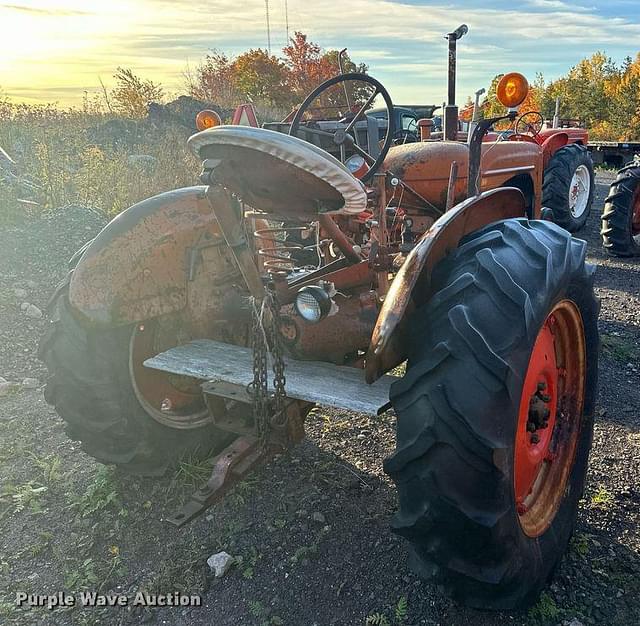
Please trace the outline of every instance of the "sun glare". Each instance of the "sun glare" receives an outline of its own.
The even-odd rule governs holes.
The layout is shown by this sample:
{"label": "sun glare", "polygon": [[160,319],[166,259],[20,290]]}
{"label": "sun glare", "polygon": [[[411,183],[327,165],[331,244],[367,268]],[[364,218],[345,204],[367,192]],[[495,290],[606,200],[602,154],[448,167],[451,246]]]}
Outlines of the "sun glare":
{"label": "sun glare", "polygon": [[[84,72],[83,61],[102,56],[107,57],[114,47],[114,42],[128,31],[130,21],[126,19],[126,8],[122,2],[103,2],[96,0],[64,0],[57,2],[14,0],[10,3],[0,3],[0,39],[3,43],[3,52],[0,56],[0,88],[24,95],[24,100],[31,100],[28,94],[53,85],[65,85],[71,87],[78,84],[78,79]],[[97,75],[92,82],[97,84]]]}

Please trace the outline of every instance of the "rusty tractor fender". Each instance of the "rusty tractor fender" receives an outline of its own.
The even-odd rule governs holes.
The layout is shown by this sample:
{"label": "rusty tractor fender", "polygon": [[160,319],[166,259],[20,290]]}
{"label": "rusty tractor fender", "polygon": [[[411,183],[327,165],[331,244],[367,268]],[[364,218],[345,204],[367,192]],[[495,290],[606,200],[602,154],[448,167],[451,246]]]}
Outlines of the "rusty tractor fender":
{"label": "rusty tractor fender", "polygon": [[133,323],[172,313],[186,308],[201,309],[216,296],[210,287],[237,273],[237,267],[225,250],[224,240],[206,194],[207,186],[195,186],[166,192],[140,202],[127,209],[110,222],[83,251],[71,279],[69,290],[69,301],[79,319],[91,327],[109,327]]}
{"label": "rusty tractor fender", "polygon": [[435,265],[457,246],[464,236],[494,222],[516,217],[526,217],[525,199],[521,191],[513,186],[488,191],[460,203],[440,217],[424,234],[410,253],[394,279],[386,296],[375,325],[366,358],[366,381],[371,383],[406,359],[407,352],[404,334],[407,319],[413,310],[427,301],[430,296],[430,277]]}
{"label": "rusty tractor fender", "polygon": [[547,137],[544,141],[541,146],[543,153],[543,170],[546,168],[550,160],[555,153],[555,152],[569,143],[569,135],[565,132],[558,132],[560,133],[555,133]]}

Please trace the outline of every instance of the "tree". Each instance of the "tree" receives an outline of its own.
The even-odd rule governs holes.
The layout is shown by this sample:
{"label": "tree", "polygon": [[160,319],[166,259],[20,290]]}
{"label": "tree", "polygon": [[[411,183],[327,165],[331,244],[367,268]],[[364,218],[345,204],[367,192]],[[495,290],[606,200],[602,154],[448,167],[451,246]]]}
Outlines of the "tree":
{"label": "tree", "polygon": [[164,95],[161,85],[150,80],[145,80],[135,75],[131,69],[118,67],[114,77],[116,81],[116,86],[111,92],[111,106],[114,111],[126,117],[135,118],[141,118],[146,117],[149,103],[161,101]]}
{"label": "tree", "polygon": [[251,49],[235,59],[232,65],[233,77],[236,89],[251,101],[258,103],[279,106],[286,106],[291,105],[292,97],[287,87],[290,79],[290,72],[282,62],[262,49]]}
{"label": "tree", "polygon": [[322,54],[320,46],[308,40],[306,34],[296,31],[288,46],[283,47],[284,62],[289,71],[288,86],[296,97],[300,100],[320,83],[337,74],[336,67],[332,65],[331,58]]}
{"label": "tree", "polygon": [[[201,100],[212,102],[224,108],[230,109],[249,99],[260,108],[267,108],[269,114],[284,113],[300,103],[318,85],[339,73],[338,50],[323,51],[319,45],[308,40],[305,34],[297,31],[283,50],[283,57],[279,59],[262,49],[251,49],[235,58],[229,58],[223,52],[215,51],[208,55],[193,73],[187,71],[186,78],[189,94]],[[324,114],[330,115],[329,108],[345,112],[346,102],[342,84],[338,86],[323,97]],[[355,106],[365,101],[368,95],[366,86],[350,83],[348,89],[350,103]],[[345,54],[344,66],[345,72],[366,72],[368,67],[364,63],[356,64]]]}
{"label": "tree", "polygon": [[605,82],[605,91],[610,100],[610,112],[609,121],[614,138],[625,141],[640,138],[640,52],[633,61],[629,56],[625,61],[619,73]]}
{"label": "tree", "polygon": [[229,58],[222,52],[215,50],[206,56],[196,69],[193,76],[190,72],[186,75],[188,91],[190,95],[202,101],[214,103],[224,108],[233,108],[242,100],[236,84],[233,65]]}
{"label": "tree", "polygon": [[552,82],[546,87],[543,100],[543,112],[548,118],[554,114],[556,98],[560,98],[560,118],[580,119],[592,132],[592,136],[602,136],[602,130],[610,128],[610,98],[607,93],[606,85],[618,75],[619,71],[611,59],[601,52],[596,52],[591,57],[583,59],[575,66],[570,69],[567,75]]}

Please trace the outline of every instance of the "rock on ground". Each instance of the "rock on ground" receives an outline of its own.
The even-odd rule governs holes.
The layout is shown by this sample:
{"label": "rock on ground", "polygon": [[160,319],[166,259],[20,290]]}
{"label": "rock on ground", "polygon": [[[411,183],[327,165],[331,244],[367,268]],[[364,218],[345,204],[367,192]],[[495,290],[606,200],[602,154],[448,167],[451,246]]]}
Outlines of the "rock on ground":
{"label": "rock on ground", "polygon": [[224,551],[223,551],[212,555],[207,559],[207,563],[211,570],[217,579],[223,577],[233,564],[233,557]]}
{"label": "rock on ground", "polygon": [[28,304],[28,305],[24,310],[25,315],[34,319],[42,319],[43,315],[42,311],[36,306],[32,304]]}

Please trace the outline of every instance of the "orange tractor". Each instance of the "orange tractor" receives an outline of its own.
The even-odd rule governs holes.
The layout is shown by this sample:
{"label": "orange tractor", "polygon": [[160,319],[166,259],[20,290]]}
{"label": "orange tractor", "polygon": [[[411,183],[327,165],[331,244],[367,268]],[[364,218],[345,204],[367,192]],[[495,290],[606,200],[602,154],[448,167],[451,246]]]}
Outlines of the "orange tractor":
{"label": "orange tractor", "polygon": [[[585,262],[586,244],[559,226],[541,218],[545,166],[566,148],[566,137],[537,140],[534,128],[500,141],[482,141],[496,119],[479,121],[469,144],[456,142],[455,47],[466,26],[449,34],[449,103],[445,111],[445,140],[431,140],[429,120],[420,121],[421,141],[393,146],[393,104],[384,86],[366,74],[344,74],[323,84],[300,106],[286,134],[259,128],[217,125],[192,136],[188,143],[202,162],[201,185],[164,193],[134,205],[111,222],[72,259],[70,277],[52,299],[53,322],[40,347],[50,373],[45,396],[67,423],[68,431],[94,458],[142,474],[159,474],[185,454],[217,452],[212,478],[171,521],[179,526],[204,510],[222,491],[259,462],[303,437],[304,419],[315,404],[377,415],[392,407],[397,417],[397,446],[383,466],[398,487],[398,506],[392,528],[410,542],[418,573],[443,585],[456,599],[478,608],[509,609],[534,601],[564,552],[573,528],[591,444],[598,358],[597,303],[593,291],[593,268]],[[521,74],[506,74],[497,91],[513,122],[529,88]],[[367,114],[378,98],[389,108],[383,140]],[[330,110],[335,123],[329,130],[317,120]],[[327,141],[344,162],[314,144]],[[359,123],[374,139],[367,143],[356,131]],[[564,210],[568,195],[549,211]],[[388,373],[404,363],[402,376]]]}

